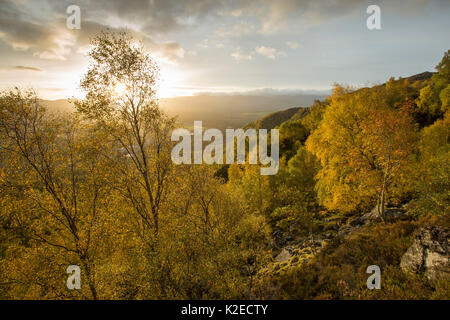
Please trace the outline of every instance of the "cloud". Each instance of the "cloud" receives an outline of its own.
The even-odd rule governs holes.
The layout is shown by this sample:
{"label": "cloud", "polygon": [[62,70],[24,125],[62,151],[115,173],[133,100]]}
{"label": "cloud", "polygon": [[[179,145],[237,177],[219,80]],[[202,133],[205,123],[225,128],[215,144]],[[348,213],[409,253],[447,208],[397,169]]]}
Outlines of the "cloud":
{"label": "cloud", "polygon": [[12,1],[4,0],[2,4],[2,10],[0,10],[0,39],[12,46],[15,50],[22,51],[31,50],[35,56],[45,59],[52,59],[65,60],[65,55],[70,52],[70,46],[74,44],[74,40],[67,28],[63,27],[61,20],[55,19],[46,23],[39,22],[27,12],[27,8],[22,8],[17,6]]}
{"label": "cloud", "polygon": [[276,59],[278,57],[282,56],[286,56],[286,53],[282,51],[278,51],[274,48],[270,47],[260,46],[258,47],[256,47],[255,50],[256,53],[265,57],[272,60]]}
{"label": "cloud", "polygon": [[222,27],[215,31],[214,35],[221,37],[227,37],[231,36],[235,37],[247,35],[255,33],[256,29],[254,25],[249,22],[245,21],[240,21],[239,23],[235,24],[230,28],[224,27]]}
{"label": "cloud", "polygon": [[243,53],[240,47],[237,48],[231,55],[236,61],[240,61],[245,60],[250,61],[251,59],[252,61],[255,54],[258,54],[272,60],[274,60],[279,57],[286,56],[286,52],[276,50],[275,48],[263,46],[259,46],[254,49],[254,50],[247,54],[248,53]]}
{"label": "cloud", "polygon": [[17,65],[19,66],[14,66],[11,68],[18,70],[33,71],[42,72],[43,70],[39,68],[35,67],[25,66]]}
{"label": "cloud", "polygon": [[[130,1],[128,9],[121,13],[122,4],[115,1],[111,1],[101,9],[97,7],[99,3],[95,1],[95,6],[90,7],[98,10],[82,10],[89,5],[80,0],[82,20],[80,30],[69,30],[66,26],[66,8],[61,2],[47,0],[47,6],[42,5],[44,11],[34,15],[36,11],[32,6],[34,2],[28,1],[14,2],[10,0],[3,0],[2,9],[0,13],[0,39],[18,51],[28,51],[33,55],[42,59],[65,60],[73,52],[86,53],[89,47],[90,39],[103,30],[109,29],[113,31],[126,31],[139,40],[156,56],[166,61],[173,62],[184,57],[186,51],[175,41],[156,42],[147,34],[141,30],[110,25],[106,22],[100,22],[103,13],[106,17],[116,10],[123,15],[131,14],[135,8],[145,10],[144,1]],[[99,13],[98,21],[89,20],[89,16],[93,15],[92,11]]]}
{"label": "cloud", "polygon": [[242,10],[238,9],[231,11],[230,14],[231,16],[236,17],[240,17],[242,14]]}
{"label": "cloud", "polygon": [[116,28],[110,26],[87,20],[82,23],[81,30],[76,30],[74,33],[76,37],[76,45],[78,48],[78,52],[82,53],[86,53],[89,48],[90,40],[98,34],[103,31],[109,30],[113,32],[125,31],[138,41],[142,41],[146,49],[150,51],[150,53],[168,62],[175,62],[179,59],[183,58],[185,54],[185,50],[177,43],[172,41],[162,42],[156,42],[142,32],[129,28],[118,27]]}
{"label": "cloud", "polygon": [[243,54],[240,48],[238,48],[230,55],[237,61],[246,60],[248,61],[253,60],[253,56],[252,53],[248,54]]}
{"label": "cloud", "polygon": [[[275,1],[271,0],[242,0],[226,2],[228,7],[228,16],[232,16],[231,12],[240,12],[239,17],[246,17],[247,20],[255,20],[253,24],[258,27],[251,31],[256,33],[265,34],[276,34],[280,32],[288,30],[305,28],[320,24],[332,20],[342,18],[357,14],[365,16],[365,9],[368,5],[367,1],[355,0],[314,0],[279,0]],[[430,2],[439,2],[439,4],[448,6],[450,2],[443,0],[419,0],[401,1],[379,0],[377,2],[384,12],[389,12],[389,14],[406,15],[413,13],[421,13]]]}
{"label": "cloud", "polygon": [[[367,4],[359,0],[324,1],[288,0],[275,1],[271,0],[193,0],[186,1],[172,0],[98,0],[94,1],[84,0],[75,1],[81,8],[81,30],[68,30],[65,25],[67,16],[66,11],[69,2],[57,0],[42,0],[38,2],[29,0],[14,1],[10,0],[1,0],[0,23],[0,38],[16,50],[28,51],[32,54],[43,59],[65,60],[73,52],[83,52],[88,43],[88,37],[94,35],[93,31],[109,27],[115,30],[125,26],[146,39],[153,51],[171,61],[176,61],[184,56],[184,49],[175,41],[158,42],[154,40],[173,33],[180,33],[198,27],[223,25],[215,34],[219,36],[235,36],[259,33],[268,34],[276,33],[299,25],[308,26],[359,12],[364,14],[363,7]],[[409,0],[406,11],[405,4],[390,1],[380,0],[379,5],[386,11],[402,14],[423,9],[431,0]]]}
{"label": "cloud", "polygon": [[209,39],[205,38],[207,39],[203,39],[199,44],[198,42],[197,46],[204,49],[209,47]]}
{"label": "cloud", "polygon": [[[306,27],[332,19],[348,15],[354,12],[363,4],[360,0],[323,1],[291,0],[272,1],[267,0],[260,4],[261,8],[260,10],[254,8],[261,24],[260,32],[264,34],[274,34],[290,28],[294,25]],[[257,5],[255,2],[250,7]]]}
{"label": "cloud", "polygon": [[[75,3],[80,6],[84,17],[103,24],[112,17],[125,23],[133,25],[139,25],[139,30],[151,37],[173,33],[219,21],[226,22],[232,25],[238,20],[245,18],[245,22],[258,22],[253,32],[269,34],[290,28],[294,24],[310,25],[345,16],[358,12],[365,14],[364,8],[369,4],[365,1],[356,0],[265,0],[127,0],[79,0]],[[377,4],[390,13],[406,14],[413,11],[421,11],[431,1],[449,2],[444,0],[413,0],[403,1],[377,0]],[[64,12],[69,2],[58,0],[40,0],[46,4],[38,7],[51,7],[58,12]],[[32,0],[22,0],[17,3],[28,2],[32,4]]]}
{"label": "cloud", "polygon": [[160,43],[155,43],[153,42],[152,46],[157,53],[161,54],[161,58],[165,58],[173,62],[181,58],[184,58],[185,52],[185,51],[179,44],[174,42]]}
{"label": "cloud", "polygon": [[[357,13],[365,15],[364,7],[367,3],[357,0],[326,1],[288,0],[190,0],[186,1],[172,0],[98,0],[94,1],[84,0],[76,0],[81,9],[81,30],[70,30],[66,28],[66,8],[73,2],[56,0],[42,0],[38,2],[30,0],[1,0],[0,19],[0,40],[18,51],[43,59],[66,60],[76,53],[86,54],[89,44],[89,38],[108,27],[113,31],[127,29],[133,36],[142,40],[147,48],[155,55],[174,64],[188,54],[180,43],[189,42],[189,36],[196,35],[196,31],[216,29],[215,36],[230,37],[247,36],[257,34],[274,34],[287,30],[302,30],[301,28]],[[412,0],[399,3],[385,0],[378,0],[383,12],[396,13],[404,15],[414,12],[423,12],[423,8],[432,0]],[[258,54],[274,59],[287,54],[260,46]],[[231,54],[237,60],[251,60],[256,52],[245,54],[237,50]],[[214,46],[216,42],[212,37],[210,43],[201,43],[200,46]],[[294,41],[285,44],[294,50],[297,46]],[[441,0],[443,5],[450,3]]]}
{"label": "cloud", "polygon": [[292,49],[296,49],[300,47],[300,44],[298,42],[292,41],[288,41],[287,40],[286,45]]}
{"label": "cloud", "polygon": [[174,32],[200,24],[211,16],[218,16],[218,11],[224,7],[221,0],[191,0],[187,1],[171,0],[103,0],[89,1],[85,0],[84,2],[90,13],[90,18],[97,17],[107,18],[113,16],[125,22],[132,23],[136,22],[140,24],[140,30],[146,34],[152,36]]}

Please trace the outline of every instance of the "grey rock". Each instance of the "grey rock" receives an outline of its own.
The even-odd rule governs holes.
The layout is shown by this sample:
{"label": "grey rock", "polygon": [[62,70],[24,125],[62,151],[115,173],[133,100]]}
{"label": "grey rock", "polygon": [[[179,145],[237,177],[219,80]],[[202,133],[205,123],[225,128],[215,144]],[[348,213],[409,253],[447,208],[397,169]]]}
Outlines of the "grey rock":
{"label": "grey rock", "polygon": [[275,261],[280,262],[285,262],[289,261],[289,260],[292,256],[292,255],[289,251],[284,248],[283,248],[281,252],[276,256]]}
{"label": "grey rock", "polygon": [[[351,219],[348,223],[340,228],[337,234],[337,237],[342,238],[360,229],[372,221],[376,221],[379,219],[377,207],[375,206],[371,211],[364,214],[362,216]],[[389,218],[396,219],[401,217],[406,216],[405,210],[400,208],[386,208],[384,214],[385,218]]]}
{"label": "grey rock", "polygon": [[400,265],[401,269],[406,272],[419,273],[424,272],[427,278],[432,281],[450,277],[450,264],[449,260],[450,246],[450,230],[441,227],[433,226],[429,226],[420,230],[413,243],[408,249],[402,257]]}

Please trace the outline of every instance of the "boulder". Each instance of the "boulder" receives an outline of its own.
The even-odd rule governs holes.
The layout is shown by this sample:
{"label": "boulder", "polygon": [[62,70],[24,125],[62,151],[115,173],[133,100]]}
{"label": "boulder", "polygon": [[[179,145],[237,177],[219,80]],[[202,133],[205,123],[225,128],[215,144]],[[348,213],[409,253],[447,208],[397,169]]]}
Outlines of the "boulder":
{"label": "boulder", "polygon": [[427,278],[431,281],[435,281],[444,278],[450,278],[450,264],[449,260],[450,246],[450,230],[442,227],[434,226],[429,226],[420,230],[418,234],[411,245],[402,257],[400,265],[401,269],[406,272],[419,273],[424,272]]}
{"label": "boulder", "polygon": [[283,262],[289,261],[289,260],[292,256],[292,255],[289,251],[284,248],[283,248],[281,252],[276,256],[275,261],[280,262],[280,263]]}

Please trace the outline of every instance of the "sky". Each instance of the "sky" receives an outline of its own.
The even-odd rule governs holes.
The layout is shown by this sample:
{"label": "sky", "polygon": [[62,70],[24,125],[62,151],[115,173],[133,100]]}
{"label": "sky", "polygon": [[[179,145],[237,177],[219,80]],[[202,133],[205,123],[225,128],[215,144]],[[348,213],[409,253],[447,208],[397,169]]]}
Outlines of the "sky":
{"label": "sky", "polygon": [[[161,72],[160,97],[184,96],[205,93],[272,93],[328,92],[334,83],[363,86],[384,82],[392,76],[404,77],[426,71],[432,71],[450,45],[450,0],[389,0],[385,1],[347,0],[308,1],[304,0],[241,0],[237,1],[209,0],[125,0],[68,1],[60,0],[0,0],[0,90],[16,86],[35,89],[43,99],[60,99],[80,96],[79,81],[87,69],[89,61],[87,55],[90,39],[102,30],[125,30],[143,42],[146,49],[160,64]],[[370,15],[365,11],[369,5],[379,5],[381,14],[381,30],[369,30],[365,22]],[[67,29],[67,8],[71,5],[79,5],[81,14],[80,29]]]}

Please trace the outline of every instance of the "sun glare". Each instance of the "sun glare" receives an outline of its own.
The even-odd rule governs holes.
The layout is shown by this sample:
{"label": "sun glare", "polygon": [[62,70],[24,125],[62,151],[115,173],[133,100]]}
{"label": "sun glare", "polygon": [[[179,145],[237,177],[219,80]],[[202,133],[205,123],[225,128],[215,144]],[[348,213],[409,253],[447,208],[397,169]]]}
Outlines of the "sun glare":
{"label": "sun glare", "polygon": [[185,86],[186,74],[180,70],[175,66],[161,65],[160,78],[158,92],[158,96],[161,98],[168,98],[176,96],[183,95],[179,88]]}
{"label": "sun glare", "polygon": [[122,83],[118,83],[114,86],[113,91],[116,96],[122,96],[126,93],[127,89],[126,85]]}
{"label": "sun glare", "polygon": [[[186,73],[179,70],[170,66],[161,67],[160,78],[157,84],[157,96],[160,98],[168,98],[183,95],[190,95],[190,90],[186,89],[185,88]],[[122,97],[127,94],[128,89],[126,84],[121,82],[117,82],[111,89],[111,94],[116,97]]]}

